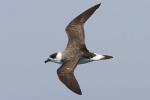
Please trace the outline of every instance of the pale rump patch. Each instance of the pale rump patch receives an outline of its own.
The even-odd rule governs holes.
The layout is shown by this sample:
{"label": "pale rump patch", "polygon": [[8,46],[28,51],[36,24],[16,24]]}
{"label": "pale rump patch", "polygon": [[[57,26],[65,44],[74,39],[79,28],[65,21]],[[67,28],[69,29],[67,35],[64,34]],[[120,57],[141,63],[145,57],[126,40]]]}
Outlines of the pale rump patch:
{"label": "pale rump patch", "polygon": [[92,60],[96,61],[94,60],[100,60],[104,58],[106,56],[102,55],[101,55],[95,53],[93,53],[97,55],[90,59]]}

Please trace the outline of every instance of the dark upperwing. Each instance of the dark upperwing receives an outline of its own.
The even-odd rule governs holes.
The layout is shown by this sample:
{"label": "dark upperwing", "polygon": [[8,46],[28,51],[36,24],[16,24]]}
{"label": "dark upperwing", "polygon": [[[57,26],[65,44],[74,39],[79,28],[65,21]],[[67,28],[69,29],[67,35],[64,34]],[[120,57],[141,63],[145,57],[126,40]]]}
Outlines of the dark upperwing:
{"label": "dark upperwing", "polygon": [[67,47],[75,47],[85,45],[85,39],[84,28],[84,24],[96,10],[101,4],[102,3],[98,4],[90,8],[82,13],[70,22],[66,28],[66,30],[68,37],[68,42]]}
{"label": "dark upperwing", "polygon": [[57,71],[58,76],[61,82],[64,83],[65,86],[69,88],[69,89],[75,93],[79,94],[80,96],[82,93],[80,87],[74,75],[74,70],[76,67],[79,61],[79,57],[76,58],[75,58],[68,60],[64,61],[64,63]]}

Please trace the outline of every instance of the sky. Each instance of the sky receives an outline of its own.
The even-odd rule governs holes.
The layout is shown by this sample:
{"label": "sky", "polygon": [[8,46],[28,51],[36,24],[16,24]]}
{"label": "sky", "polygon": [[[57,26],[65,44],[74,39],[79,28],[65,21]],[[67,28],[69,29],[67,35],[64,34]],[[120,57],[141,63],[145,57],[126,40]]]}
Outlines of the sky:
{"label": "sky", "polygon": [[[149,54],[150,48],[149,44],[150,42],[150,11],[149,13],[150,5],[150,0],[101,0],[103,1],[95,0],[0,0],[0,100],[57,100],[61,99],[64,100],[68,99],[75,100],[92,100],[90,99],[99,100],[150,100],[150,52]],[[85,23],[86,41],[87,46],[90,51],[102,54],[112,55],[114,58],[110,60],[100,61],[90,63],[78,66],[75,71],[75,75],[81,87],[83,95],[76,95],[64,86],[59,80],[56,71],[60,66],[59,64],[51,63],[44,64],[45,61],[49,55],[58,51],[63,51],[66,46],[68,40],[65,31],[65,27],[71,20],[82,12],[100,2],[103,4],[100,7],[89,20]]]}

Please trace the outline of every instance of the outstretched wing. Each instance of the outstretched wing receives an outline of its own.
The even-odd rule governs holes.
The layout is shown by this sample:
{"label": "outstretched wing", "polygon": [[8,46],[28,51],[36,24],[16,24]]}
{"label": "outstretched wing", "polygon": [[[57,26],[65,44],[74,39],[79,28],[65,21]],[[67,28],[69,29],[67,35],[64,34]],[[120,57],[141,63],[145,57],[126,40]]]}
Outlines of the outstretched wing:
{"label": "outstretched wing", "polygon": [[74,73],[74,70],[76,67],[79,61],[79,58],[74,58],[76,59],[72,59],[70,60],[64,61],[64,63],[57,71],[58,76],[61,82],[65,84],[64,85],[70,89],[72,91],[80,95],[82,94],[80,87],[75,77],[73,71]]}
{"label": "outstretched wing", "polygon": [[98,4],[94,6],[85,11],[78,16],[70,22],[66,28],[66,31],[69,39],[67,47],[74,46],[84,45],[85,43],[84,27],[83,24],[84,26],[84,24],[88,19],[96,10],[101,4]]}

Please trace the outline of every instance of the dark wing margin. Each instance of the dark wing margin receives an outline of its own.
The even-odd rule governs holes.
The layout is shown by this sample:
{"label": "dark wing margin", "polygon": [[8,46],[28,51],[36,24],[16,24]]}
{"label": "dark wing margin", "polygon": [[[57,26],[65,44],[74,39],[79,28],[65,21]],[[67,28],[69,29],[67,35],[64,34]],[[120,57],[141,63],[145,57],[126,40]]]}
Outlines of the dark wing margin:
{"label": "dark wing margin", "polygon": [[57,71],[58,76],[61,82],[65,84],[64,85],[72,91],[77,94],[82,95],[82,93],[79,85],[75,77],[73,71],[74,73],[74,70],[76,67],[79,61],[79,58],[75,58],[77,59],[67,60],[69,61],[64,61],[64,63]]}
{"label": "dark wing margin", "polygon": [[78,45],[82,44],[81,45],[85,44],[85,41],[84,28],[83,26],[84,24],[96,10],[101,4],[102,3],[98,4],[90,8],[82,13],[70,22],[66,28],[66,31],[69,39],[68,43],[68,47],[70,44],[77,43]]}
{"label": "dark wing margin", "polygon": [[96,10],[97,9],[98,9],[101,4],[102,3],[98,4],[88,9],[79,15],[70,22],[69,25],[74,24],[84,24],[89,18]]}

